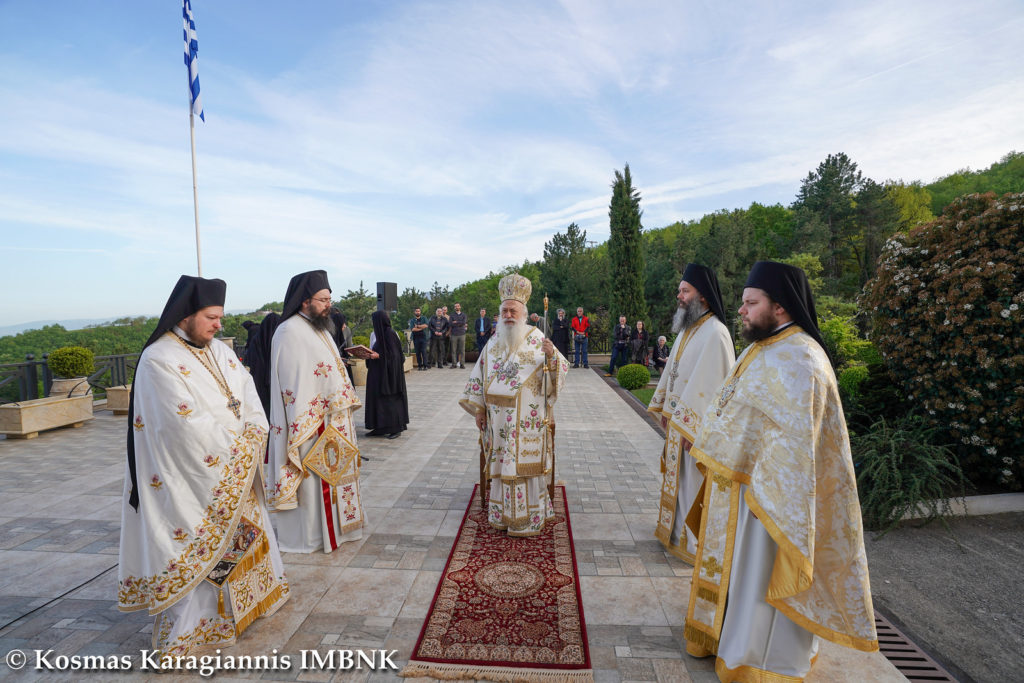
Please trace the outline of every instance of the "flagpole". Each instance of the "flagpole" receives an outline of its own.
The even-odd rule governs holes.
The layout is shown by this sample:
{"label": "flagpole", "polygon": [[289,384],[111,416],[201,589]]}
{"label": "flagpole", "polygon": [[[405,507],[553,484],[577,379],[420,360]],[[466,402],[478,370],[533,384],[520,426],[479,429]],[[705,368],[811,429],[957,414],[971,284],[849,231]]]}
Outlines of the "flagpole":
{"label": "flagpole", "polygon": [[195,233],[197,264],[197,275],[202,278],[201,248],[198,209],[197,180],[196,154],[194,128],[194,115],[192,102],[190,98],[189,107],[191,153],[192,169],[192,178],[194,209]]}

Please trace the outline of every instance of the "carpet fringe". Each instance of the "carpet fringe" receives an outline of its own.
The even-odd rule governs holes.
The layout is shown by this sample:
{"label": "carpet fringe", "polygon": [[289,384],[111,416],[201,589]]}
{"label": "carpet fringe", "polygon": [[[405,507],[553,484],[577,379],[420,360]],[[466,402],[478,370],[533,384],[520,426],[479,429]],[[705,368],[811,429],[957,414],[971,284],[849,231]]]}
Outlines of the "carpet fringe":
{"label": "carpet fringe", "polygon": [[398,675],[405,678],[430,677],[440,680],[466,680],[493,681],[497,683],[594,683],[593,670],[562,671],[539,669],[526,669],[518,667],[468,667],[464,665],[418,662],[411,661]]}

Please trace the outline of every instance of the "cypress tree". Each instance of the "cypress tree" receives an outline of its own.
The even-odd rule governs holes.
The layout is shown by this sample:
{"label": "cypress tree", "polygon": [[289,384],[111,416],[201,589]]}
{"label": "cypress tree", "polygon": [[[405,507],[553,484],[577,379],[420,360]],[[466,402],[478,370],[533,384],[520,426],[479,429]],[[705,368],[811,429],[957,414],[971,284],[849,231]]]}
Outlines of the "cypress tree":
{"label": "cypress tree", "polygon": [[618,316],[625,315],[632,328],[637,320],[647,321],[644,289],[645,269],[641,236],[641,215],[639,191],[633,187],[628,163],[622,173],[615,169],[615,180],[612,186],[612,196],[609,208],[610,230],[608,250],[611,267],[611,313],[613,321],[617,322]]}

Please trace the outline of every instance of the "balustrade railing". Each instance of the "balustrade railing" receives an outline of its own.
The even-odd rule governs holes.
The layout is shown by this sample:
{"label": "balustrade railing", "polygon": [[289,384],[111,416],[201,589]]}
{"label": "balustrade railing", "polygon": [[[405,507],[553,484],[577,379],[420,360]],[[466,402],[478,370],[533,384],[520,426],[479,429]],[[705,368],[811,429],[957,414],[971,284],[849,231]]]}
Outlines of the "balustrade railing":
{"label": "balustrade railing", "polygon": [[[24,362],[20,363],[0,364],[0,403],[28,400],[48,396],[52,385],[54,377],[47,363],[48,354],[44,354],[42,360],[37,360],[33,354],[27,354]],[[103,398],[108,387],[127,384],[132,381],[140,353],[96,356],[94,360],[94,370],[86,379],[92,390],[94,398]]]}

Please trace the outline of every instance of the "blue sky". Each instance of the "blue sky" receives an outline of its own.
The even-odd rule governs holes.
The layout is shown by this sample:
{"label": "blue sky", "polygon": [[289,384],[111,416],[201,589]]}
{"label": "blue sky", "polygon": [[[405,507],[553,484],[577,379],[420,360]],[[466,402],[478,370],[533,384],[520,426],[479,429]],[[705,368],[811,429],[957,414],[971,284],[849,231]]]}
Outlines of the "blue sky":
{"label": "blue sky", "polygon": [[[929,181],[958,169],[986,167],[1010,150],[1024,150],[1024,3],[1014,0],[899,2],[602,2],[595,0],[492,2],[293,2],[194,0],[205,123],[195,122],[204,275],[228,281],[227,309],[248,309],[282,297],[291,274],[326,267],[336,294],[384,279],[425,290],[435,281],[454,286],[511,263],[541,258],[544,242],[575,220],[598,242],[608,237],[607,208],[613,171],[628,163],[642,198],[645,229],[757,202],[791,204],[801,179],[830,153],[846,152],[869,178]],[[0,326],[31,320],[157,314],[180,273],[196,273],[186,79],[179,1],[0,1],[0,25],[8,27],[0,51]]]}

